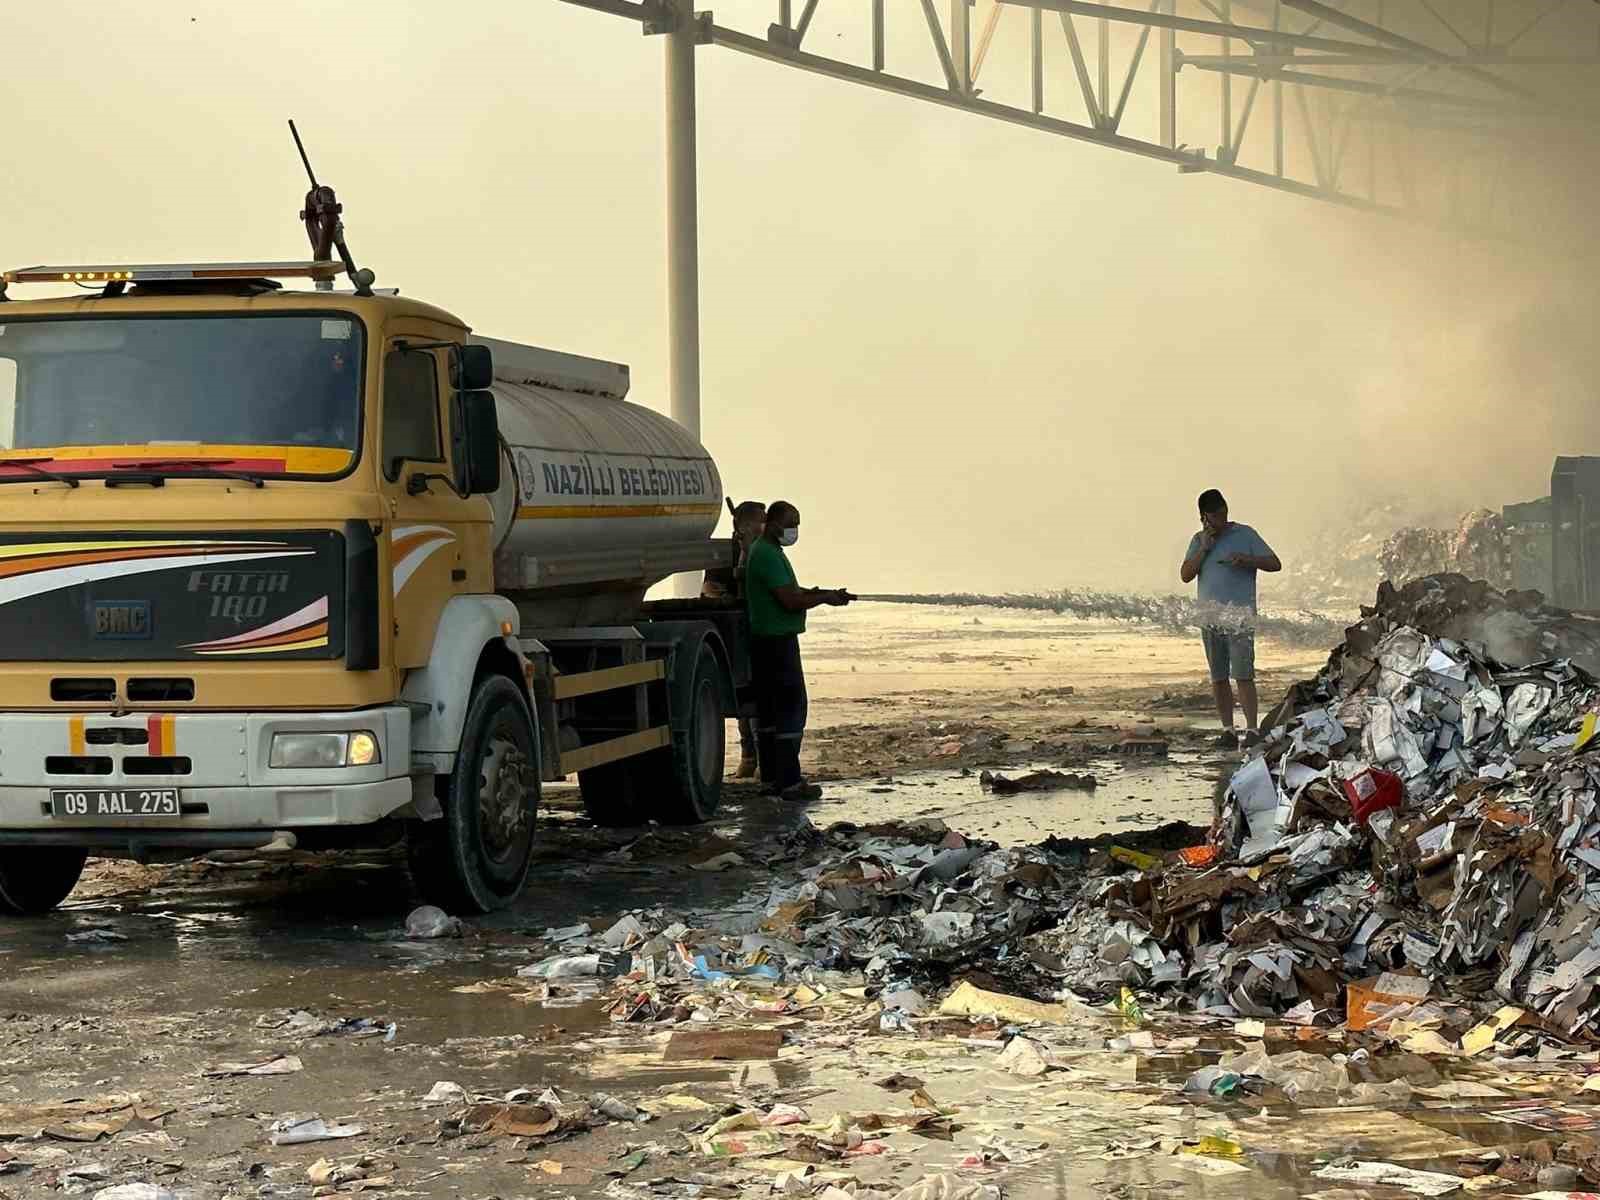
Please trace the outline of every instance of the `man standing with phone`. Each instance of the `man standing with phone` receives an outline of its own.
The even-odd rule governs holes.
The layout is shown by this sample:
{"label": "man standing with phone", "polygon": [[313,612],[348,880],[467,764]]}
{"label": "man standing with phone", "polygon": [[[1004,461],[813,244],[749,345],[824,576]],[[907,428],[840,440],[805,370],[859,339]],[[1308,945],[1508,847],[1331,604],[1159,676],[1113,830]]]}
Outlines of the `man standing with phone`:
{"label": "man standing with phone", "polygon": [[798,637],[806,628],[806,611],[821,605],[844,606],[853,598],[847,591],[799,587],[784,550],[798,542],[800,519],[798,508],[786,501],[777,501],[767,508],[764,532],[750,548],[746,564],[745,585],[751,633],[752,681],[756,692],[758,760],[763,785],[788,801],[813,801],[821,797],[820,789],[804,780],[798,763],[807,714],[807,698]]}
{"label": "man standing with phone", "polygon": [[1240,744],[1233,730],[1236,685],[1246,721],[1245,745],[1259,743],[1258,716],[1259,703],[1254,674],[1254,643],[1258,571],[1280,572],[1282,562],[1252,527],[1229,521],[1227,501],[1214,487],[1203,492],[1198,499],[1201,528],[1192,538],[1179,573],[1184,584],[1198,579],[1197,593],[1202,612],[1202,637],[1222,731],[1215,744],[1228,749]]}

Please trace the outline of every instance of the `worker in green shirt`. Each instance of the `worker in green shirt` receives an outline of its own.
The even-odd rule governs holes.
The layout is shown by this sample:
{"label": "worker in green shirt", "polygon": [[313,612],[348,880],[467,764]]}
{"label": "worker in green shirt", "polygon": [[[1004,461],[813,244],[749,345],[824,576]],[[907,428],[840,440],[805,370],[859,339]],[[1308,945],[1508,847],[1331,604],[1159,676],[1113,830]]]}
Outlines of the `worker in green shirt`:
{"label": "worker in green shirt", "polygon": [[847,591],[800,588],[784,550],[798,542],[800,512],[788,501],[777,501],[768,507],[763,535],[750,548],[745,567],[745,586],[751,631],[752,682],[756,694],[758,758],[764,788],[788,800],[809,801],[821,797],[820,789],[806,782],[799,767],[800,750],[807,714],[807,698],[798,637],[806,628],[806,611],[821,605],[843,606],[853,599]]}

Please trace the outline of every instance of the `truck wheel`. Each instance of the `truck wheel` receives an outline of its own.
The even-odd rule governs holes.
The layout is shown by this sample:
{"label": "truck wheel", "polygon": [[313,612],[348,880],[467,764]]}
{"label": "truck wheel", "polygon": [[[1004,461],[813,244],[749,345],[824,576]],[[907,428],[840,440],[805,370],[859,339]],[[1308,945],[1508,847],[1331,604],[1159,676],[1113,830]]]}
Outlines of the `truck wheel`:
{"label": "truck wheel", "polygon": [[580,791],[586,814],[595,825],[603,827],[628,827],[644,824],[639,797],[639,760],[624,759],[578,772]]}
{"label": "truck wheel", "polygon": [[461,748],[442,800],[443,816],[437,821],[414,824],[408,841],[414,883],[426,898],[449,911],[489,912],[510,905],[520,893],[530,867],[540,787],[536,735],[526,701],[514,683],[503,675],[485,677],[476,689],[464,725]]}
{"label": "truck wheel", "polygon": [[53,910],[72,892],[80,878],[87,856],[87,850],[67,847],[9,847],[0,850],[0,910],[17,915],[35,915]]}
{"label": "truck wheel", "polygon": [[694,824],[710,820],[720,804],[725,758],[726,725],[722,702],[721,667],[716,654],[709,645],[700,644],[692,669],[675,678],[671,691],[673,733],[671,745],[639,759],[639,778],[649,789],[651,816],[667,824]]}

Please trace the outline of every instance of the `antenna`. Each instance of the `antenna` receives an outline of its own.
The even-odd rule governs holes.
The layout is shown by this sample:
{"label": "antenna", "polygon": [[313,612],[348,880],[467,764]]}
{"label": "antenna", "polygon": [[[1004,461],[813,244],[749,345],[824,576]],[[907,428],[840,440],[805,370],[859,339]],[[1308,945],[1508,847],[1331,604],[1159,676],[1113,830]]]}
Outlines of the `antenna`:
{"label": "antenna", "polygon": [[313,189],[317,188],[317,182],[305,148],[299,135],[293,119],[289,119],[288,124],[297,149]]}
{"label": "antenna", "polygon": [[[357,268],[344,239],[344,228],[341,218],[342,208],[332,187],[319,184],[294,121],[290,118],[288,125],[311,186],[305,197],[304,208],[299,215],[304,224],[315,262],[331,261],[336,248],[357,295],[371,296],[375,274],[370,270]],[[318,280],[315,285],[318,290],[332,290],[332,280]]]}

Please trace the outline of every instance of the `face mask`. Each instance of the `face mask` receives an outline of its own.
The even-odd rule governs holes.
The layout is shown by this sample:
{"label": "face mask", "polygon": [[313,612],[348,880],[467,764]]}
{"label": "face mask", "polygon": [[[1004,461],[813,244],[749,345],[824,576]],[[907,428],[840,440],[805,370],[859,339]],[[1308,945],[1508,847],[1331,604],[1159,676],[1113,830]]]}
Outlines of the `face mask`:
{"label": "face mask", "polygon": [[799,532],[798,528],[791,527],[780,531],[778,538],[779,544],[786,547],[793,546],[798,542],[799,536]]}

